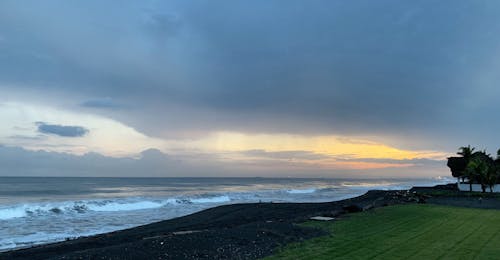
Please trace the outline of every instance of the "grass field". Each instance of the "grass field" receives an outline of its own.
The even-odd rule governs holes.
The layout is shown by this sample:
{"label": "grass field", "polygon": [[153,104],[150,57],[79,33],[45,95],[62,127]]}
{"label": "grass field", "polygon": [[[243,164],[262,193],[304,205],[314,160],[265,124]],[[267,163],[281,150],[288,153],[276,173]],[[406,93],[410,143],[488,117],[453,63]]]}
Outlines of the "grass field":
{"label": "grass field", "polygon": [[310,222],[305,225],[328,229],[332,235],[313,239],[305,242],[288,246],[276,255],[268,259],[381,259],[500,259],[500,210],[492,210],[461,208],[421,204],[419,205],[404,205],[379,208],[372,211],[348,215],[342,219],[334,222]]}

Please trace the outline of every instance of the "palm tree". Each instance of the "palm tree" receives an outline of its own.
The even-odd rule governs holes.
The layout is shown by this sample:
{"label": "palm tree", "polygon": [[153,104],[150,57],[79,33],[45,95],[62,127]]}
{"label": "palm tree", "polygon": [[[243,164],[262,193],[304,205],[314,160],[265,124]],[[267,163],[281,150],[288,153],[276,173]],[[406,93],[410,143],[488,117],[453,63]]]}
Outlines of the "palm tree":
{"label": "palm tree", "polygon": [[459,148],[459,152],[456,153],[459,155],[460,155],[466,159],[470,159],[475,149],[475,148],[469,145],[466,147],[461,147]]}
{"label": "palm tree", "polygon": [[490,168],[486,181],[489,187],[491,193],[492,191],[493,193],[493,187],[495,186],[499,179],[500,173],[500,167],[495,163],[490,165]]}
{"label": "palm tree", "polygon": [[[457,154],[462,156],[463,160],[463,167],[462,173],[459,173],[458,179],[459,178],[460,180],[460,176],[462,178],[462,182],[464,182],[464,179],[468,176],[464,176],[466,175],[463,171],[465,171],[465,167],[467,166],[473,155],[475,150],[475,148],[468,145],[467,147],[463,146],[459,148],[459,152],[457,152]],[[472,186],[469,188],[472,189]],[[455,161],[459,162],[456,160],[455,160]]]}
{"label": "palm tree", "polygon": [[493,187],[497,181],[498,177],[497,172],[497,168],[492,158],[487,154],[483,151],[474,153],[469,163],[466,168],[466,173],[469,180],[470,185],[470,189],[472,192],[472,182],[474,181],[478,182],[481,186],[482,192],[486,192],[486,187],[489,187],[492,193]]}
{"label": "palm tree", "polygon": [[480,168],[479,174],[480,182],[483,194],[485,192],[486,186],[490,188],[490,192],[493,192],[493,187],[496,183],[497,179],[497,168],[495,164],[490,161],[491,162],[485,161],[481,161],[483,162],[481,167]]}
{"label": "palm tree", "polygon": [[467,165],[464,171],[464,176],[468,179],[470,190],[471,193],[472,191],[472,187],[473,181],[478,180],[479,178],[479,173],[481,170],[481,161],[476,159],[472,159]]}
{"label": "palm tree", "polygon": [[497,152],[497,155],[495,159],[489,154],[487,154],[486,150],[480,151],[474,151],[477,150],[469,145],[467,146],[459,147],[458,155],[462,157],[449,157],[448,159],[447,166],[451,169],[453,178],[454,177],[462,178],[462,181],[467,180],[469,184],[469,190],[472,191],[472,184],[477,183],[481,185],[482,192],[486,192],[486,189],[489,187],[490,192],[493,192],[493,187],[500,182],[500,148]]}
{"label": "palm tree", "polygon": [[486,184],[489,176],[490,170],[490,168],[486,161],[482,160],[479,158],[473,158],[470,162],[468,166],[472,169],[470,170],[475,172],[471,175],[473,175],[473,179],[475,179],[481,186],[481,187],[483,194],[486,190]]}

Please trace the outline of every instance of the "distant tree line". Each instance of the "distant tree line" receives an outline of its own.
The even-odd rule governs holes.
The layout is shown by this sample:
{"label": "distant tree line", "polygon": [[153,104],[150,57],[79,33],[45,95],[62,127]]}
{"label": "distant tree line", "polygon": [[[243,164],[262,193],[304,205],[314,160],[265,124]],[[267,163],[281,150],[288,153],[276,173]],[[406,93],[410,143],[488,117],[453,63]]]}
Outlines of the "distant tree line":
{"label": "distant tree line", "polygon": [[493,192],[493,185],[500,183],[500,148],[497,152],[496,159],[493,159],[491,155],[487,154],[485,150],[481,151],[475,151],[476,149],[470,146],[464,147],[460,147],[457,153],[461,157],[449,157],[448,160],[447,165],[451,170],[452,176],[458,178],[459,182],[464,183],[469,183],[470,191],[472,191],[472,184],[480,184],[481,186],[482,192],[486,192],[486,189],[489,188],[490,192]]}

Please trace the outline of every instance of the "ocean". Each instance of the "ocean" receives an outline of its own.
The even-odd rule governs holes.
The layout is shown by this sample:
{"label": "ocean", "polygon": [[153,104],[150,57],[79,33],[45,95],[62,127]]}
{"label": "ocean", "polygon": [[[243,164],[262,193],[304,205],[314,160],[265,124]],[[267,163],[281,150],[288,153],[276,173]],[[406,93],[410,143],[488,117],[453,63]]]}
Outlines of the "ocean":
{"label": "ocean", "polygon": [[104,178],[22,177],[0,177],[0,251],[12,249],[119,230],[186,215],[215,206],[234,203],[269,202],[323,202],[340,200],[361,195],[371,189],[407,189],[413,186],[426,186],[453,182],[453,179],[446,178],[424,179],[386,179],[370,180],[348,179],[307,179],[285,178]]}

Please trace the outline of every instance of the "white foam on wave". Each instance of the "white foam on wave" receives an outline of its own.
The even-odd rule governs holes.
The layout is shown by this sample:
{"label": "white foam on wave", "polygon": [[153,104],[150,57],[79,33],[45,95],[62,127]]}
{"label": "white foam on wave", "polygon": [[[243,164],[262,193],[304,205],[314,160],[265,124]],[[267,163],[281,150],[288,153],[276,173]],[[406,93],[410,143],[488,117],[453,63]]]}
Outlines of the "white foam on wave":
{"label": "white foam on wave", "polygon": [[51,242],[59,241],[72,236],[71,234],[62,233],[58,234],[52,234],[44,232],[35,232],[37,233],[27,234],[21,237],[10,238],[6,238],[0,239],[0,250],[3,250],[12,248],[30,246],[44,243]]}
{"label": "white foam on wave", "polygon": [[136,202],[119,202],[97,203],[89,203],[85,205],[89,210],[96,211],[104,211],[108,212],[119,211],[127,211],[136,210],[149,209],[158,208],[164,206],[164,204],[160,202],[148,201],[140,201]]}
{"label": "white foam on wave", "polygon": [[369,188],[384,187],[388,187],[399,184],[401,183],[397,182],[354,182],[345,182],[341,183],[342,188],[343,187],[350,188]]}
{"label": "white foam on wave", "polygon": [[153,201],[149,201],[80,201],[76,202],[72,201],[38,204],[32,204],[12,205],[8,207],[0,208],[0,220],[6,220],[18,218],[48,214],[81,213],[84,213],[88,211],[119,211],[136,210],[158,208],[174,202],[166,201],[165,203]]}
{"label": "white foam on wave", "polygon": [[209,197],[205,198],[191,199],[190,201],[193,203],[222,203],[231,201],[231,199],[227,196],[218,196],[214,197]]}
{"label": "white foam on wave", "polygon": [[181,198],[155,199],[133,198],[127,199],[105,200],[73,201],[54,202],[50,203],[12,205],[6,207],[0,208],[0,220],[9,220],[9,219],[50,214],[69,214],[84,213],[88,211],[101,212],[109,212],[128,211],[154,209],[169,206],[175,206],[185,204],[191,204],[224,203],[232,201],[229,196],[223,195],[225,196],[211,196],[191,198]]}
{"label": "white foam on wave", "polygon": [[312,188],[308,188],[310,189],[293,189],[287,190],[287,193],[294,194],[305,194],[312,193],[316,192],[316,189]]}
{"label": "white foam on wave", "polygon": [[25,208],[23,207],[14,207],[12,208],[6,208],[0,209],[0,220],[5,220],[14,218],[18,218],[27,216],[27,213]]}
{"label": "white foam on wave", "polygon": [[12,205],[14,206],[0,208],[0,220],[6,220],[16,218],[20,218],[35,214],[40,214],[44,212],[51,212],[49,211],[56,212],[58,207],[51,204],[22,204],[20,205]]}
{"label": "white foam on wave", "polygon": [[114,231],[115,229],[111,227],[104,227],[102,228],[87,232],[74,232],[76,231],[62,232],[51,233],[45,232],[34,232],[29,234],[25,234],[21,236],[0,238],[0,252],[6,251],[15,248],[31,247],[31,246],[54,242],[62,241],[66,239],[71,239],[105,233]]}

